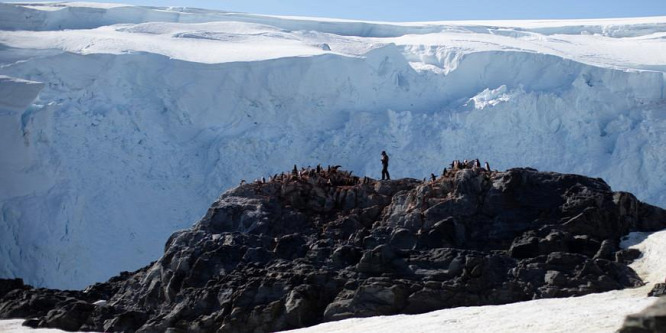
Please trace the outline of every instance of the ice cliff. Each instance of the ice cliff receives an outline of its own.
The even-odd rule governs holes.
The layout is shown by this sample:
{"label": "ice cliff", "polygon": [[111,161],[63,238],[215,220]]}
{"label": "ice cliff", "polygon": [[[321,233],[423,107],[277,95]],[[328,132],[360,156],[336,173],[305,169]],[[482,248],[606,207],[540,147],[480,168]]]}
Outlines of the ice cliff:
{"label": "ice cliff", "polygon": [[634,192],[639,199],[662,206],[666,203],[665,185],[666,109],[664,79],[666,68],[666,18],[582,21],[381,23],[299,18],[283,18],[189,9],[80,4],[0,4],[0,153],[0,277],[23,277],[29,284],[74,289],[144,265],[158,257],[169,234],[192,224],[224,188],[298,166],[341,163],[358,175],[380,176],[379,151],[389,151],[393,178],[438,175],[451,159],[478,158],[499,170],[519,165],[604,178],[615,190]]}

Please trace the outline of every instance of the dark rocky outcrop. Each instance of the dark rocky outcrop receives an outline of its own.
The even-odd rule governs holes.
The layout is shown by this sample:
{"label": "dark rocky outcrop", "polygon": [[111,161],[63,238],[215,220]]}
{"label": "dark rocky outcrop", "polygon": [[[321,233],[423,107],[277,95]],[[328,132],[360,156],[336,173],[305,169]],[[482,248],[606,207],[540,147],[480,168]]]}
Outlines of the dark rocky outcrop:
{"label": "dark rocky outcrop", "polygon": [[[175,232],[167,241],[163,258],[136,272],[122,274],[105,283],[96,284],[83,291],[59,291],[31,288],[17,282],[0,281],[0,317],[36,318],[27,322],[33,326],[79,330],[139,332],[264,332],[301,327],[343,318],[423,312],[450,307],[508,303],[539,298],[572,296],[638,286],[643,282],[627,265],[637,254],[619,249],[620,238],[631,231],[652,231],[664,228],[665,210],[642,203],[629,193],[613,192],[603,180],[574,175],[541,172],[531,169],[513,169],[503,172],[490,172],[480,169],[453,170],[433,181],[423,182],[412,179],[381,181],[355,177],[344,171],[331,168],[321,171],[309,170],[278,176],[269,181],[242,185],[223,194],[192,229]],[[98,300],[107,300],[106,304],[91,304]]]}
{"label": "dark rocky outcrop", "polygon": [[653,288],[648,294],[648,296],[658,297],[665,296],[666,294],[666,283],[657,283]]}

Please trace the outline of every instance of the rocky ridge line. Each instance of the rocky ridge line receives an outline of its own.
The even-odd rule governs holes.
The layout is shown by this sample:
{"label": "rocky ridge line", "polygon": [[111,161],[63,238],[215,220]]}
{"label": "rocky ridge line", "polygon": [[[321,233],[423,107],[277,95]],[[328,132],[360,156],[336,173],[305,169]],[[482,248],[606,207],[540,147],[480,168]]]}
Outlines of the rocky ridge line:
{"label": "rocky ridge line", "polygon": [[0,318],[34,318],[25,323],[34,327],[57,327],[70,330],[141,332],[266,332],[302,327],[344,318],[424,312],[451,307],[509,303],[547,297],[566,297],[638,286],[643,282],[627,265],[638,253],[619,249],[620,238],[632,231],[654,231],[666,227],[666,211],[639,201],[630,193],[612,191],[603,180],[524,168],[490,172],[480,168],[454,169],[431,181],[408,179],[385,181],[361,178],[337,168],[300,170],[239,186],[224,193],[193,228],[174,233],[166,243],[164,255],[157,261],[134,273],[125,272],[105,283],[96,284],[83,291],[61,291],[30,288],[17,279],[0,282]]}

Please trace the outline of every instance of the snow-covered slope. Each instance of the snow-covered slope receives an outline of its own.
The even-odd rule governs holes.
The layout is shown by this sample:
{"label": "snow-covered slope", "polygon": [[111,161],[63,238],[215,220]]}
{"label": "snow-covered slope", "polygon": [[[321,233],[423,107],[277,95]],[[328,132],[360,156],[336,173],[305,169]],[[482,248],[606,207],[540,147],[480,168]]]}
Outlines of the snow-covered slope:
{"label": "snow-covered slope", "polygon": [[341,164],[358,174],[379,177],[379,151],[389,151],[392,177],[421,177],[440,172],[452,159],[479,158],[497,169],[521,166],[602,177],[616,190],[630,191],[652,204],[665,205],[666,121],[666,18],[569,21],[384,23],[263,16],[178,8],[154,8],[91,4],[16,4],[0,3],[0,136],[0,277],[23,277],[28,283],[59,288],[79,288],[126,270],[137,269],[158,257],[169,234],[196,221],[218,194],[243,179],[249,180],[291,169],[294,165]]}

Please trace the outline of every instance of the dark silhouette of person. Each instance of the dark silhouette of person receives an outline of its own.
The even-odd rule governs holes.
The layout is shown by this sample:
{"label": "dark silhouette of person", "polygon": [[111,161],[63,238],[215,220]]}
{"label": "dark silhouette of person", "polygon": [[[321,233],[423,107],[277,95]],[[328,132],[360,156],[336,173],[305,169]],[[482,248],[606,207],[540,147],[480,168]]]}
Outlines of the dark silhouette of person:
{"label": "dark silhouette of person", "polygon": [[385,151],[382,151],[381,155],[382,155],[381,159],[382,165],[382,180],[390,180],[390,176],[388,170],[389,158]]}

